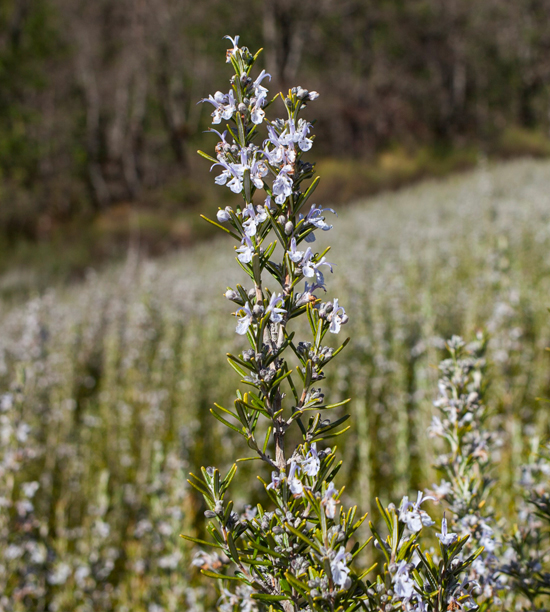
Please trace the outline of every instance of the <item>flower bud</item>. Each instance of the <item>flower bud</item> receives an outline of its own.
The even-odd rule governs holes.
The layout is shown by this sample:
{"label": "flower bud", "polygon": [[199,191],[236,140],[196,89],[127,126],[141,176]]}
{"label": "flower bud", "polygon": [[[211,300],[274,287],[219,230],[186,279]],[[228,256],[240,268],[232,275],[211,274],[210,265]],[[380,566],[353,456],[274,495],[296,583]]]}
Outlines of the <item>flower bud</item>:
{"label": "flower bud", "polygon": [[288,237],[289,236],[293,233],[294,229],[294,226],[292,222],[290,221],[289,221],[285,224],[284,229],[285,233]]}
{"label": "flower bud", "polygon": [[240,299],[239,294],[235,291],[231,289],[228,289],[225,293],[224,295],[228,300],[233,301],[237,303],[241,303],[242,305],[242,300]]}
{"label": "flower bud", "polygon": [[243,114],[248,110],[247,105],[241,102],[238,106],[238,109],[239,113]]}
{"label": "flower bud", "polygon": [[284,225],[287,221],[287,219],[284,215],[280,215],[277,219],[277,221],[280,225]]}
{"label": "flower bud", "polygon": [[258,304],[257,304],[253,307],[252,311],[254,316],[257,317],[261,317],[264,311],[264,307],[262,305]]}
{"label": "flower bud", "polygon": [[219,222],[224,222],[228,221],[231,217],[230,218],[229,210],[232,210],[228,207],[224,208],[226,209],[221,209],[217,211],[217,218]]}
{"label": "flower bud", "polygon": [[204,512],[204,516],[209,519],[215,518],[217,516],[215,512],[211,510],[207,510]]}

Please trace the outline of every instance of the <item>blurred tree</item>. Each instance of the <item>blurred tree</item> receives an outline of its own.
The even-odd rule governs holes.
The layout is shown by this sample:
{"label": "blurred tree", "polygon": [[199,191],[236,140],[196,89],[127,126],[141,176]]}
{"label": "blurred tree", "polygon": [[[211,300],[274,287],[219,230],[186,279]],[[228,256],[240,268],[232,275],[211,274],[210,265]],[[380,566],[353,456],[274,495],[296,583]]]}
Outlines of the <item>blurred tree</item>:
{"label": "blurred tree", "polygon": [[489,148],[508,125],[547,130],[550,122],[550,0],[322,0],[233,0],[230,4],[219,0],[36,0],[6,0],[0,4],[0,198],[11,206],[0,206],[0,234],[26,232],[34,236],[50,220],[103,209],[119,202],[164,198],[167,185],[194,179],[187,151],[202,138],[201,131],[209,125],[207,107],[195,103],[213,90],[219,68],[210,58],[224,52],[223,34],[240,35],[249,48],[264,47],[266,69],[272,74],[271,92],[283,91],[299,74],[302,85],[319,91],[317,132],[322,136],[321,154],[367,157],[397,145],[410,150],[428,145],[450,148],[472,143]]}

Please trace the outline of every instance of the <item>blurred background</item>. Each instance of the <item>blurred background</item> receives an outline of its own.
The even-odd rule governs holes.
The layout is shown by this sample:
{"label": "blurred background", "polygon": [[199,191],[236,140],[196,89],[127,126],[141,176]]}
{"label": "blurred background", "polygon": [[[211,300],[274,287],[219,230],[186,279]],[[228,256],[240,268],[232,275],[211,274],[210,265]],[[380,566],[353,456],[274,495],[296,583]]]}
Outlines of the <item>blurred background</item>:
{"label": "blurred background", "polygon": [[[546,0],[412,0],[304,0],[298,3],[287,0],[200,0],[2,0],[0,14],[0,273],[15,265],[25,270],[42,269],[33,282],[50,282],[49,272],[78,278],[87,267],[125,253],[129,235],[139,233],[142,251],[156,255],[200,239],[209,230],[197,221],[197,210],[213,209],[227,193],[212,188],[207,169],[194,152],[213,141],[202,133],[209,124],[209,110],[196,101],[226,86],[229,73],[222,59],[226,44],[221,37],[238,33],[251,49],[264,48],[262,63],[272,75],[272,93],[299,84],[321,92],[315,107],[318,166],[323,175],[319,201],[346,201],[381,189],[394,188],[419,177],[442,174],[474,165],[481,156],[549,155],[550,3]],[[26,289],[15,281],[11,274],[9,285],[12,290]]]}
{"label": "blurred background", "polygon": [[[212,151],[209,109],[196,101],[229,86],[223,36],[239,34],[249,49],[265,48],[259,65],[272,74],[271,93],[299,84],[321,94],[305,113],[315,123],[316,145],[305,159],[315,162],[322,178],[315,201],[338,209],[333,231],[317,238],[321,249],[331,243],[335,273],[327,278],[328,300],[337,296],[351,317],[343,332],[354,339],[329,374],[324,390],[334,402],[351,396],[352,430],[342,444],[347,501],[370,511],[375,496],[394,502],[432,484],[435,449],[428,433],[445,339],[456,333],[471,341],[479,328],[489,332],[490,420],[501,441],[495,460],[498,512],[511,516],[520,470],[536,442],[549,434],[548,409],[536,398],[549,397],[550,289],[550,0],[231,0],[1,0],[0,5],[0,553],[0,611],[165,612],[210,610],[215,597],[189,566],[194,550],[177,537],[182,532],[204,538],[204,508],[186,484],[186,473],[214,463],[223,470],[247,450],[208,413],[214,401],[230,406],[238,380],[223,356],[243,347],[223,291],[243,279],[232,257],[232,241],[216,237],[199,216],[236,201],[228,189],[214,185],[208,162],[195,155],[196,148]],[[236,509],[263,497],[249,464],[242,464],[234,485]]]}

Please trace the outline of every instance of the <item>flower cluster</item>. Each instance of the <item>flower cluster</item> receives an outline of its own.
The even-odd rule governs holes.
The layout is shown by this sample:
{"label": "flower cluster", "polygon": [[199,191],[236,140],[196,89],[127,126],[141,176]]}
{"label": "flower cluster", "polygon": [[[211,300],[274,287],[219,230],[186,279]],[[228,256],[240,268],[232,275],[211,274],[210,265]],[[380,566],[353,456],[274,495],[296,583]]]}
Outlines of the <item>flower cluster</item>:
{"label": "flower cluster", "polygon": [[497,548],[499,544],[495,536],[496,525],[488,502],[493,483],[490,477],[491,450],[496,444],[495,434],[486,427],[487,411],[484,403],[486,362],[483,356],[486,348],[486,340],[480,333],[476,341],[467,346],[461,338],[454,336],[446,345],[451,356],[440,364],[441,377],[438,384],[439,395],[434,404],[439,411],[439,416],[434,416],[430,430],[431,435],[445,440],[449,452],[438,456],[435,467],[442,476],[440,483],[433,486],[434,495],[445,503],[451,514],[452,530],[470,538],[465,550],[470,552],[482,546],[484,551],[471,566],[470,580],[477,582],[486,601],[493,601],[502,587],[498,569]]}
{"label": "flower cluster", "polygon": [[[219,92],[205,100],[214,105],[213,124],[228,121],[225,131],[217,134],[216,158],[201,152],[202,156],[213,162],[212,168],[222,168],[214,181],[242,196],[241,204],[218,210],[217,221],[206,219],[236,240],[236,261],[251,280],[251,287],[228,288],[224,297],[238,305],[236,333],[246,337],[250,347],[237,355],[228,354],[229,363],[251,390],[238,393],[232,409],[215,404],[212,415],[244,439],[254,455],[237,460],[258,460],[270,467],[271,479],[260,478],[272,510],[261,504],[238,513],[225,497],[238,468],[236,462],[223,478],[217,467],[202,468],[201,476],[191,475],[190,483],[204,496],[211,543],[186,535],[187,540],[216,549],[212,554],[200,550],[193,563],[206,575],[238,586],[221,588],[220,610],[336,611],[364,609],[370,611],[402,609],[416,612],[442,610],[456,600],[471,600],[461,579],[481,551],[465,557],[462,552],[468,538],[449,533],[444,519],[439,536],[442,563],[437,564],[420,547],[419,540],[422,530],[435,524],[421,504],[436,498],[419,493],[415,503],[404,498],[399,509],[378,507],[389,531],[385,540],[371,523],[373,537],[388,561],[373,583],[365,577],[374,569],[355,571],[354,562],[372,538],[361,544],[352,539],[367,516],[357,517],[357,507],[345,509],[335,477],[341,466],[336,460],[336,448],[320,448],[325,440],[344,434],[347,415],[331,419],[324,414],[348,402],[328,404],[318,383],[325,378],[324,369],[348,342],[336,348],[322,344],[327,333],[338,334],[349,319],[337,298],[324,302],[314,292],[326,290],[324,272],[334,270],[324,251],[316,253],[310,245],[316,241],[316,232],[331,230],[326,216],[335,212],[308,202],[318,182],[318,177],[305,188],[302,183],[313,178],[314,165],[301,159],[313,146],[312,124],[298,115],[318,95],[297,86],[282,98],[287,117],[269,121],[266,111],[272,102],[263,83],[270,77],[263,70],[255,80],[250,74],[257,57],[238,45],[238,36],[226,55],[235,72],[229,94]],[[307,317],[312,339],[297,341],[289,323],[299,316]],[[291,427],[301,441],[292,447],[286,434]],[[260,144],[255,144],[263,124],[268,134]],[[284,352],[291,355],[297,364],[292,367]],[[266,275],[276,286],[267,288]]]}

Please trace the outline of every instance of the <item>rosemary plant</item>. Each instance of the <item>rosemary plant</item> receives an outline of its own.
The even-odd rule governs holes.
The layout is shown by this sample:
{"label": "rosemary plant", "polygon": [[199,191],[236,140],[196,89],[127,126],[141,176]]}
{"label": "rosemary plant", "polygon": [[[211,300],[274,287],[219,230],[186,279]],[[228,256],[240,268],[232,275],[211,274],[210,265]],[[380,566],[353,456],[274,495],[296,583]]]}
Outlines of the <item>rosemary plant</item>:
{"label": "rosemary plant", "polygon": [[[210,543],[185,535],[188,540],[214,549],[213,553],[199,552],[194,561],[204,574],[223,582],[220,600],[221,610],[341,611],[366,610],[445,610],[454,603],[477,608],[467,580],[461,579],[480,551],[462,555],[468,538],[449,533],[444,519],[439,537],[439,550],[435,555],[421,549],[419,538],[424,527],[435,524],[421,505],[431,498],[419,493],[415,503],[404,498],[399,509],[378,503],[387,535],[370,525],[374,536],[361,543],[353,539],[366,516],[359,516],[355,506],[345,510],[335,478],[340,468],[335,449],[325,445],[327,440],[345,433],[347,416],[324,416],[347,402],[328,404],[319,383],[325,378],[325,368],[343,350],[349,339],[335,349],[324,344],[327,333],[338,334],[349,319],[337,298],[324,302],[325,282],[323,271],[333,266],[325,259],[328,248],[318,252],[313,248],[318,232],[332,229],[325,216],[333,211],[310,203],[319,179],[314,177],[314,165],[301,158],[313,147],[312,124],[300,115],[319,94],[298,86],[269,100],[264,82],[271,77],[263,70],[255,79],[252,74],[259,52],[253,55],[234,38],[226,58],[234,70],[229,93],[218,92],[203,101],[213,105],[212,124],[228,123],[224,133],[211,129],[217,136],[216,157],[199,153],[222,171],[214,180],[242,197],[240,204],[218,210],[217,221],[206,219],[236,240],[236,260],[250,279],[250,285],[226,289],[225,297],[236,304],[237,333],[247,337],[250,348],[237,355],[228,355],[228,361],[250,390],[237,393],[233,409],[216,405],[211,414],[245,440],[255,456],[240,458],[224,476],[214,467],[202,468],[202,476],[191,475],[190,483],[205,497]],[[247,507],[239,514],[227,494],[239,461],[256,460],[266,464],[271,477],[263,480],[268,506]],[[372,541],[382,554],[382,565],[373,579],[366,578],[375,568],[353,569],[359,553]],[[299,317],[308,318],[311,337],[298,341],[292,328]],[[280,97],[287,116],[269,121],[266,110]],[[295,428],[300,443],[292,446],[288,432]],[[260,130],[266,127],[262,143]]]}

